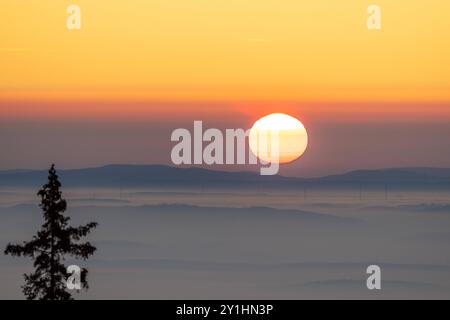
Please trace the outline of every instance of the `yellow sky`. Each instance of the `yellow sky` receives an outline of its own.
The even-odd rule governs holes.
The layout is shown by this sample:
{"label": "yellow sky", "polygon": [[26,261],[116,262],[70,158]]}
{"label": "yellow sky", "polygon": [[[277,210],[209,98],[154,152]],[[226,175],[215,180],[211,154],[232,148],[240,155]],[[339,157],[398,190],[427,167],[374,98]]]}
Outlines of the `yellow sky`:
{"label": "yellow sky", "polygon": [[[415,0],[403,1],[381,0],[310,1],[290,0],[131,0],[124,1],[84,0],[71,1],[57,0],[2,0],[0,4],[0,99],[37,98],[73,99],[83,97],[112,99],[116,98],[181,101],[209,100],[326,101],[450,101],[450,0]],[[377,3],[382,8],[382,31],[368,30],[366,26],[367,15],[366,10],[371,3]],[[66,8],[74,2],[81,7],[82,30],[70,31],[66,28]]]}

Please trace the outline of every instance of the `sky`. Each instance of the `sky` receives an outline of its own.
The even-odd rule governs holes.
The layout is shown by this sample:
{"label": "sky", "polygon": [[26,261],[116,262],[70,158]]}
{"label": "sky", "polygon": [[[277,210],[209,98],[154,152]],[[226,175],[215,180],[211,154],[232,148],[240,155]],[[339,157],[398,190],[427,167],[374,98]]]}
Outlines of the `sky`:
{"label": "sky", "polygon": [[[303,121],[310,137],[310,144],[303,158],[283,169],[287,174],[312,176],[364,168],[407,166],[450,166],[448,142],[450,115],[450,2],[442,0],[376,1],[354,0],[343,1],[255,0],[142,0],[116,1],[82,0],[72,1],[2,0],[0,8],[0,169],[23,168],[41,168],[56,160],[61,167],[80,167],[113,163],[170,163],[170,131],[180,127],[191,128],[193,120],[204,120],[206,127],[249,128],[259,117],[275,112],[289,113]],[[368,16],[366,9],[374,2],[382,9],[382,30],[369,30],[366,25]],[[66,8],[74,2],[81,8],[81,30],[68,30]]]}

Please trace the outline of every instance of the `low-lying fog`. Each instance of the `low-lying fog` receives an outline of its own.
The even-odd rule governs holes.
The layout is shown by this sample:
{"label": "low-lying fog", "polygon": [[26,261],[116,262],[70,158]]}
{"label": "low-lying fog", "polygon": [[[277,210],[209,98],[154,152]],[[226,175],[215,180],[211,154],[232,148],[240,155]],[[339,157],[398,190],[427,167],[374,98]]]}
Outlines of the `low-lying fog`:
{"label": "low-lying fog", "polygon": [[[78,299],[113,299],[117,298],[156,299],[293,299],[316,298],[450,298],[450,194],[446,192],[429,192],[360,190],[332,191],[309,190],[282,192],[226,190],[216,191],[207,190],[83,189],[62,189],[69,206],[68,213],[74,225],[96,220],[100,225],[88,239],[98,247],[97,253],[87,262],[76,262],[90,269],[90,291],[74,297]],[[42,222],[36,191],[29,189],[0,189],[0,246],[2,250],[8,242],[17,242],[30,239]],[[33,270],[29,259],[0,255],[0,298],[23,298],[20,288],[23,282],[22,274]],[[369,291],[366,286],[366,268],[372,264],[380,265],[382,273],[382,290]]]}

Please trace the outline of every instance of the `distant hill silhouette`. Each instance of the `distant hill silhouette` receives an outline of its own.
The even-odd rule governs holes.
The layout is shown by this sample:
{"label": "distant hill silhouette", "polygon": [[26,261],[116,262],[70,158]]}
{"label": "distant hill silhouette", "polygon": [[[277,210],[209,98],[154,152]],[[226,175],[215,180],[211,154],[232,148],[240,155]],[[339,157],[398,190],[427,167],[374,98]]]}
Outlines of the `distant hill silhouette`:
{"label": "distant hill silhouette", "polygon": [[[333,175],[316,178],[300,178],[277,175],[273,176],[262,176],[257,172],[233,172],[213,170],[201,168],[184,168],[161,165],[108,165],[103,167],[68,170],[60,170],[59,174],[67,187],[148,187],[171,188],[177,187],[184,188],[207,188],[211,187],[220,188],[257,188],[261,187],[278,188],[302,188],[306,186],[354,187],[363,184],[373,184],[409,187],[427,187],[450,188],[450,168],[428,168],[424,167],[410,168],[394,168],[374,170],[359,170],[337,175]],[[38,187],[46,177],[46,170],[5,170],[0,172],[0,186],[29,187]]]}

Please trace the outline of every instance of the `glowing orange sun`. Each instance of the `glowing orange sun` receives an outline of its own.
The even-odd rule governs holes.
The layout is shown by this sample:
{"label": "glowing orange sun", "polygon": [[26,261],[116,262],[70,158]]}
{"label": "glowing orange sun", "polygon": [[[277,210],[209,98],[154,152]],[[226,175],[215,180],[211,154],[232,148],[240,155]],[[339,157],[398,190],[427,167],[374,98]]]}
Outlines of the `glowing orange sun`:
{"label": "glowing orange sun", "polygon": [[249,143],[251,151],[261,160],[272,163],[288,163],[297,159],[302,156],[306,149],[308,144],[308,136],[305,128],[299,120],[291,116],[280,113],[274,113],[261,118],[255,122],[250,131],[249,138]]}

